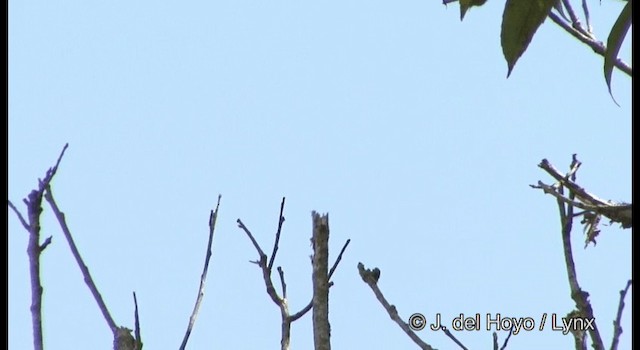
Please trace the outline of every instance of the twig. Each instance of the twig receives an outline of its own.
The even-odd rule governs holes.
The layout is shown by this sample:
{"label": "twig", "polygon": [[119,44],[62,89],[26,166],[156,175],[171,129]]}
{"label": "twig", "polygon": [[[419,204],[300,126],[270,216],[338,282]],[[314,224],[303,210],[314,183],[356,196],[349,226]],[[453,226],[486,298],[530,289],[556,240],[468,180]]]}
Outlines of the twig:
{"label": "twig", "polygon": [[14,211],[16,215],[25,229],[28,231],[30,230],[30,227],[24,219],[22,215],[15,206],[10,200],[8,200],[8,204],[10,208]]}
{"label": "twig", "polygon": [[[345,251],[350,242],[349,238],[345,243],[332,267],[329,272],[329,279],[330,279],[337,268],[342,258],[343,254]],[[296,314],[290,316],[291,321],[294,321],[305,315],[313,306],[313,300],[310,300],[308,304]],[[332,283],[330,283],[330,286],[332,286]]]}
{"label": "twig", "polygon": [[586,29],[589,34],[593,33],[592,32],[592,27],[590,21],[590,16],[588,6],[586,0],[582,0],[582,6],[585,17],[585,19],[587,27]]}
{"label": "twig", "polygon": [[133,293],[134,305],[135,309],[134,310],[134,322],[135,328],[136,350],[142,350],[143,343],[142,342],[141,336],[141,332],[139,320],[138,306],[137,299],[135,291]]}
{"label": "twig", "polygon": [[[258,243],[241,219],[237,219],[238,226],[244,231],[252,242],[259,255],[259,260],[255,262],[261,269],[264,283],[266,287],[267,293],[273,302],[277,305],[280,310],[281,316],[281,350],[288,350],[290,343],[290,332],[291,322],[289,315],[288,303],[285,298],[281,298],[277,293],[273,285],[273,281],[271,279],[271,269],[269,269],[266,256]],[[284,273],[280,275],[283,288],[286,292],[286,284],[284,280]]]}
{"label": "twig", "polygon": [[280,237],[282,226],[285,220],[283,213],[285,202],[285,197],[283,197],[282,200],[280,210],[278,226],[277,231],[275,236],[274,245],[270,259],[268,265],[268,269],[271,270],[273,266],[276,255],[278,250]]}
{"label": "twig", "polygon": [[613,322],[614,326],[614,334],[612,339],[611,350],[616,350],[618,347],[619,339],[623,331],[621,324],[622,313],[625,305],[624,300],[628,291],[632,284],[632,280],[628,280],[625,289],[620,291],[620,299],[618,307],[617,315],[615,321]]}
{"label": "twig", "polygon": [[43,289],[40,278],[40,256],[44,250],[51,242],[51,237],[46,238],[44,243],[40,245],[40,216],[42,212],[42,200],[45,190],[49,185],[56,173],[59,165],[65,152],[68,147],[68,142],[63,148],[58,158],[55,166],[47,170],[44,180],[39,179],[38,189],[31,191],[27,197],[22,200],[27,206],[28,223],[12,202],[8,200],[8,205],[15,213],[23,226],[29,233],[27,248],[27,252],[29,260],[29,266],[32,298],[30,310],[31,310],[34,349],[39,350],[43,349],[42,315],[42,299]]}
{"label": "twig", "polygon": [[179,350],[183,350],[185,349],[190,335],[196,320],[198,313],[204,294],[205,284],[209,265],[212,254],[212,246],[217,218],[218,214],[221,195],[218,195],[217,204],[215,210],[212,210],[210,214],[209,225],[209,235],[204,265],[200,280],[200,283],[195,305],[189,320],[189,323]]}
{"label": "twig", "polygon": [[53,193],[49,185],[45,193],[45,197],[53,211],[68,243],[72,253],[83,275],[84,280],[97,303],[110,329],[116,338],[119,334],[119,329],[111,316],[105,303],[92,278],[92,277],[79,252],[66,222],[65,216],[58,207],[53,197]]}
{"label": "twig", "polygon": [[463,350],[469,350],[449,331],[446,327],[442,327],[441,330],[457,345]]}
{"label": "twig", "polygon": [[329,277],[330,279],[337,268],[338,265],[342,259],[343,254],[350,243],[350,239],[347,239],[347,240],[343,246],[336,260],[333,265],[329,271]]}
{"label": "twig", "polygon": [[261,261],[263,257],[266,259],[266,255],[262,249],[249,230],[242,221],[241,219],[237,219],[237,223],[240,228],[243,229],[248,236],[251,241],[258,252],[259,256]]}
{"label": "twig", "polygon": [[580,32],[579,28],[581,28],[580,22],[579,19],[575,13],[570,2],[570,0],[562,0],[562,3],[567,11],[571,20],[573,28],[574,28]]}
{"label": "twig", "polygon": [[[515,329],[512,327],[509,332],[508,336],[506,337],[504,342],[500,350],[505,350],[508,344],[508,342],[511,337],[513,333],[513,329]],[[495,335],[495,332],[494,333]]]}
{"label": "twig", "polygon": [[[548,173],[562,186],[567,187],[574,196],[568,199],[554,190],[556,189],[539,181],[538,186],[530,185],[534,188],[542,188],[545,192],[553,195],[559,199],[562,197],[564,202],[585,210],[589,210],[607,217],[612,221],[620,223],[624,229],[632,227],[632,205],[625,203],[615,203],[601,199],[594,195],[589,193],[575,182],[575,175],[571,175],[571,179],[568,175],[563,175],[556,169],[544,158],[538,166],[543,169]],[[577,160],[573,160],[577,162],[575,166],[576,171],[580,164]],[[579,199],[581,203],[575,202],[575,198]]]}
{"label": "twig", "polygon": [[287,287],[284,276],[284,272],[281,266],[280,265],[277,269],[280,279],[282,287],[282,293],[283,299],[286,299],[287,297]]}
{"label": "twig", "polygon": [[424,350],[434,350],[434,348],[420,339],[420,338],[411,328],[399,315],[395,306],[390,304],[386,299],[377,284],[380,275],[379,274],[380,270],[376,268],[375,270],[365,269],[363,264],[359,261],[358,266],[359,273],[364,282],[371,288],[379,302],[381,303],[391,318],[409,337],[419,347]]}
{"label": "twig", "polygon": [[[554,12],[550,12],[549,16],[551,20],[577,39],[591,48],[596,53],[604,57],[606,50],[605,45],[601,42],[597,41],[575,29],[568,24]],[[616,68],[625,73],[632,78],[632,68],[619,58],[616,58],[613,63]]]}
{"label": "twig", "polygon": [[552,175],[560,184],[557,192],[561,196],[556,196],[560,214],[562,240],[568,279],[571,292],[571,297],[574,301],[577,309],[581,316],[592,321],[589,333],[592,340],[592,345],[595,350],[600,350],[604,349],[603,342],[597,327],[594,317],[592,307],[588,299],[589,293],[581,289],[577,278],[577,274],[572,252],[571,239],[572,224],[573,218],[573,202],[574,195],[579,195],[574,188],[568,187],[570,191],[570,203],[565,204],[563,193],[564,186],[575,181],[575,173],[580,164],[574,154],[571,165],[571,171],[569,176],[562,175],[545,159],[538,165]]}
{"label": "twig", "polygon": [[[290,343],[290,333],[291,323],[295,321],[304,315],[313,307],[313,299],[300,311],[292,315],[290,314],[287,296],[287,286],[284,275],[284,270],[280,267],[277,268],[283,291],[283,297],[279,296],[274,287],[271,274],[274,258],[278,249],[282,226],[285,220],[283,212],[284,208],[285,199],[284,196],[281,205],[279,219],[279,223],[272,255],[270,259],[268,258],[251,232],[242,221],[241,219],[237,219],[238,227],[242,229],[251,241],[259,256],[258,261],[251,261],[260,267],[267,293],[273,302],[277,305],[280,310],[281,318],[281,350],[289,349]],[[330,278],[334,272],[344,252],[350,241],[348,240],[342,249],[336,261],[332,267],[328,275]],[[329,283],[329,288],[333,284]]]}

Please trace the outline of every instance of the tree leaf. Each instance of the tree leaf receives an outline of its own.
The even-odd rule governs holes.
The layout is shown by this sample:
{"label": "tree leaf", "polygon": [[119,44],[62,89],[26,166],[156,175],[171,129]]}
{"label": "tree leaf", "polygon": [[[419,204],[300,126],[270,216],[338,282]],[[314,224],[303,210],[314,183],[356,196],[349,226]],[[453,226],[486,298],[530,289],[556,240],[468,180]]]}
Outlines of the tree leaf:
{"label": "tree leaf", "polygon": [[501,32],[501,42],[503,53],[508,65],[508,71],[507,78],[510,74],[520,56],[524,53],[537,29],[544,21],[554,4],[556,0],[507,0],[504,11]]}
{"label": "tree leaf", "polygon": [[474,6],[481,6],[486,3],[487,0],[459,0],[460,6],[460,17],[461,21],[462,21],[468,9]]}
{"label": "tree leaf", "polygon": [[611,81],[614,64],[621,46],[630,27],[632,22],[632,16],[631,1],[628,1],[612,28],[608,38],[604,59],[604,73],[609,92],[615,103],[617,104],[611,90]]}

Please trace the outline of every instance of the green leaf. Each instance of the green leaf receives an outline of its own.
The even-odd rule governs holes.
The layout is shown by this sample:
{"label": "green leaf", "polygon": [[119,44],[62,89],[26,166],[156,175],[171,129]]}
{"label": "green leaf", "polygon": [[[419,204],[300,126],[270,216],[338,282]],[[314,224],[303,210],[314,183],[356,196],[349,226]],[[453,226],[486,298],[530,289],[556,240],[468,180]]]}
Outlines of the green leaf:
{"label": "green leaf", "polygon": [[611,90],[611,84],[612,72],[614,67],[614,63],[617,58],[618,53],[632,22],[632,16],[631,1],[628,1],[612,28],[608,38],[604,59],[604,73],[609,92],[615,103],[617,104]]}
{"label": "green leaf", "polygon": [[486,3],[487,0],[461,0],[459,1],[460,5],[460,17],[461,21],[462,21],[468,9],[474,6],[481,6]]}
{"label": "green leaf", "polygon": [[507,0],[504,11],[501,32],[501,42],[503,53],[508,65],[508,71],[507,78],[510,74],[520,56],[524,53],[537,29],[544,22],[556,0]]}

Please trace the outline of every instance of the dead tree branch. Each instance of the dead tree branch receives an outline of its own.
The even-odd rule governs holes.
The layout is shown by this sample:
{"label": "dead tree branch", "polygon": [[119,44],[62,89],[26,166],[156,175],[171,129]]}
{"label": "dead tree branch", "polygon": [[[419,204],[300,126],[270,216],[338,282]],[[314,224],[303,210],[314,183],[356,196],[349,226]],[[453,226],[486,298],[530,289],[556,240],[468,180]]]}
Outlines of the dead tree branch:
{"label": "dead tree branch", "polygon": [[66,222],[65,214],[61,212],[55,200],[50,186],[48,186],[45,196],[57,219],[65,237],[69,245],[71,251],[81,271],[85,281],[106,321],[115,338],[124,337],[121,327],[117,327],[100,293],[97,288],[89,271],[80,254],[73,238]]}
{"label": "dead tree branch", "polygon": [[[571,240],[572,223],[575,216],[580,214],[573,214],[574,207],[584,204],[593,209],[595,213],[600,208],[613,205],[603,201],[588,193],[576,184],[576,173],[581,164],[574,153],[569,172],[563,176],[544,158],[539,166],[556,179],[557,183],[551,186],[539,182],[538,186],[532,185],[530,187],[543,189],[545,193],[553,194],[556,198],[560,214],[561,230],[566,269],[572,298],[577,308],[570,312],[568,317],[585,321],[590,325],[588,329],[573,329],[572,333],[579,348],[584,346],[585,337],[585,330],[587,330],[592,342],[593,350],[604,350],[604,345],[597,326],[592,306],[589,300],[589,293],[581,289],[578,279],[572,251]],[[564,192],[565,187],[569,190],[569,198],[565,197]],[[588,238],[592,239],[596,236]]]}
{"label": "dead tree branch", "polygon": [[312,264],[313,298],[313,316],[314,348],[317,350],[330,350],[330,326],[328,314],[329,314],[329,287],[328,266],[329,250],[328,246],[330,230],[329,229],[329,219],[328,214],[321,215],[312,211],[313,231],[313,235],[311,239],[313,250]]}
{"label": "dead tree branch", "polygon": [[[357,267],[362,280],[371,288],[379,302],[380,302],[391,318],[409,337],[419,347],[424,350],[434,350],[434,348],[420,339],[420,337],[413,331],[412,326],[403,320],[399,315],[395,305],[391,305],[386,299],[378,286],[378,283],[381,273],[379,268],[369,269],[365,269],[364,265],[360,262]],[[420,326],[425,327],[424,322],[420,322]],[[450,332],[446,335],[453,336]],[[448,331],[443,328],[446,334]],[[460,345],[457,339],[455,341]],[[463,345],[462,349],[466,349]]]}
{"label": "dead tree branch", "polygon": [[[283,296],[279,296],[273,284],[271,274],[273,265],[279,248],[279,244],[282,226],[285,221],[283,213],[284,208],[285,198],[282,199],[281,206],[275,241],[272,254],[270,258],[266,255],[253,235],[241,219],[237,219],[238,227],[243,230],[252,243],[258,253],[259,257],[257,261],[250,261],[260,267],[267,294],[280,310],[281,318],[281,350],[287,350],[290,346],[291,323],[297,320],[307,313],[313,306],[313,298],[303,309],[292,315],[290,314],[287,295],[287,285],[284,276],[284,271],[281,266],[277,267],[280,282],[282,286]],[[329,280],[337,267],[350,240],[347,240],[340,253],[336,261],[329,272],[328,276]],[[328,282],[328,287],[332,286],[332,282]]]}
{"label": "dead tree branch", "polygon": [[217,218],[218,214],[221,195],[218,195],[216,209],[211,211],[209,221],[209,235],[204,265],[200,280],[200,283],[195,305],[189,320],[189,323],[179,350],[184,350],[186,346],[197,317],[201,303],[203,299],[206,279],[211,256],[212,256],[212,246]]}
{"label": "dead tree branch", "polygon": [[142,350],[143,344],[141,338],[141,332],[139,319],[138,306],[136,294],[137,293],[133,292],[134,306],[134,320],[135,334],[136,346],[135,350]]}
{"label": "dead tree branch", "polygon": [[27,248],[29,264],[32,300],[30,309],[31,313],[34,349],[39,350],[43,349],[42,315],[42,299],[43,289],[40,278],[40,256],[44,250],[51,242],[51,237],[46,238],[42,245],[40,242],[40,216],[42,212],[42,201],[44,193],[50,184],[57,171],[59,165],[65,152],[68,147],[68,142],[63,148],[54,167],[48,169],[44,179],[39,181],[38,189],[30,192],[27,198],[22,199],[27,207],[28,223],[12,202],[8,200],[8,205],[15,213],[23,226],[29,233]]}
{"label": "dead tree branch", "polygon": [[[567,175],[562,175],[547,159],[543,159],[538,166],[543,169],[557,181],[554,185],[547,185],[539,181],[537,185],[531,185],[531,187],[543,189],[545,193],[549,193],[568,205],[577,207],[593,213],[597,215],[601,215],[606,217],[613,222],[620,223],[623,228],[632,228],[632,205],[628,203],[620,203],[612,201],[606,201],[588,192]],[[579,202],[561,195],[557,190],[562,187],[566,187],[572,193]]]}
{"label": "dead tree branch", "polygon": [[[350,239],[347,239],[334,263],[332,267],[329,271],[329,281],[337,268],[341,260],[344,253],[350,242]],[[290,316],[291,321],[294,321],[301,317],[313,307],[313,297],[306,306],[302,310],[295,314]],[[330,282],[328,287],[332,287],[332,282]]]}
{"label": "dead tree branch", "polygon": [[632,284],[632,280],[628,280],[625,289],[620,291],[620,299],[616,318],[613,323],[614,327],[614,334],[612,339],[611,350],[617,350],[620,337],[623,331],[621,324],[622,313],[625,305],[624,300],[628,291]]}
{"label": "dead tree branch", "polygon": [[[573,23],[571,24],[566,21],[560,16],[554,12],[550,12],[548,16],[555,23],[576,39],[588,46],[597,54],[604,57],[606,53],[606,48],[604,44],[596,39],[593,33],[583,28],[579,20],[573,11],[570,6],[566,7],[569,13]],[[614,66],[632,78],[632,67],[619,58],[614,59]],[[569,2],[565,0],[564,2]]]}

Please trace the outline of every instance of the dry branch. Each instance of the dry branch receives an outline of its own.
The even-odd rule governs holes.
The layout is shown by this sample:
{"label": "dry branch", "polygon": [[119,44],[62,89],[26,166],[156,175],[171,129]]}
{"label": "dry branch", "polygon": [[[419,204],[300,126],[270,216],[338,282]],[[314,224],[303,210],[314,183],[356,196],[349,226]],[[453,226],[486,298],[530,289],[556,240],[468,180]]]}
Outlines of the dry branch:
{"label": "dry branch", "polygon": [[69,245],[71,251],[83,275],[84,279],[107,323],[114,336],[114,344],[116,343],[116,339],[124,336],[122,329],[124,327],[117,327],[100,293],[97,288],[89,271],[80,254],[73,238],[66,222],[65,216],[63,212],[61,212],[54,198],[50,186],[48,186],[45,196],[57,219],[65,237]]}
{"label": "dry branch", "polygon": [[133,292],[134,306],[134,322],[135,332],[136,346],[135,350],[142,350],[143,344],[141,338],[141,332],[139,319],[138,306],[136,294],[137,293]]}
{"label": "dry branch", "polygon": [[32,318],[32,325],[34,349],[39,350],[43,349],[42,314],[42,299],[43,289],[40,278],[40,256],[44,250],[51,242],[51,237],[46,238],[44,243],[40,245],[40,216],[42,212],[42,200],[45,193],[57,171],[58,167],[69,144],[65,144],[58,158],[55,166],[47,170],[44,180],[39,180],[38,189],[30,192],[27,198],[22,200],[26,204],[29,223],[28,223],[12,202],[8,200],[8,205],[15,213],[23,226],[29,233],[27,252],[29,259],[29,264],[31,288],[32,300],[30,309]]}
{"label": "dry branch", "polygon": [[215,210],[211,210],[209,221],[209,235],[204,265],[200,280],[197,298],[192,313],[190,317],[188,326],[182,341],[180,348],[180,350],[184,350],[185,349],[190,335],[196,320],[198,313],[204,294],[205,284],[209,265],[212,254],[212,246],[215,229],[221,197],[219,194]]}
{"label": "dry branch", "polygon": [[[604,201],[586,191],[576,183],[576,173],[581,164],[574,153],[569,172],[563,175],[545,159],[538,165],[558,181],[553,185],[547,185],[539,181],[537,186],[532,185],[533,188],[540,188],[556,197],[560,214],[561,230],[566,269],[572,298],[575,303],[576,309],[570,312],[568,317],[586,320],[590,326],[587,330],[592,343],[591,347],[596,350],[604,350],[604,344],[597,325],[592,306],[589,300],[589,294],[580,287],[572,252],[571,239],[572,224],[574,217],[581,215],[586,216],[582,223],[587,223],[587,230],[592,233],[592,237],[587,236],[589,241],[595,238],[598,215],[603,215],[614,221],[620,222],[623,227],[631,227],[631,204],[619,204],[608,201]],[[575,339],[577,349],[585,347],[585,330],[576,329],[571,331]],[[587,211],[580,214],[573,214],[574,207],[585,209]],[[570,192],[568,198],[564,193],[565,188]]]}
{"label": "dry branch", "polygon": [[628,280],[625,289],[620,291],[620,299],[618,308],[616,318],[613,323],[614,327],[614,334],[612,339],[611,350],[617,350],[620,337],[623,331],[621,324],[622,313],[625,305],[624,300],[628,291],[632,284],[632,280]]}
{"label": "dry branch", "polygon": [[[551,194],[566,204],[580,208],[608,218],[613,222],[620,223],[623,228],[632,228],[632,205],[628,203],[620,203],[612,201],[606,201],[588,192],[576,183],[574,178],[572,178],[575,174],[562,175],[548,160],[543,159],[538,166],[543,169],[553,177],[558,182],[553,185],[547,185],[540,181],[537,184],[530,187],[543,189],[545,193]],[[562,187],[567,188],[576,198],[578,202],[559,193],[558,189]]]}
{"label": "dry branch", "polygon": [[424,350],[434,350],[434,348],[420,339],[420,337],[411,329],[410,325],[403,320],[399,315],[396,307],[388,302],[377,285],[380,277],[380,271],[377,267],[372,270],[365,269],[364,265],[360,262],[357,267],[358,267],[359,273],[364,282],[371,288],[379,302],[380,302],[391,318],[409,337],[417,345]]}
{"label": "dry branch", "polygon": [[328,246],[330,229],[329,229],[328,214],[322,215],[312,211],[313,231],[313,235],[311,240],[313,249],[312,267],[313,295],[313,320],[314,346],[315,350],[330,350],[330,336],[329,309],[329,285],[328,266],[329,250]]}
{"label": "dry branch", "polygon": [[[278,250],[282,226],[285,221],[283,214],[285,198],[283,198],[281,204],[278,226],[272,254],[270,259],[265,253],[251,232],[241,219],[237,219],[238,227],[242,229],[251,241],[259,256],[258,261],[250,261],[260,267],[267,293],[273,302],[277,305],[280,310],[281,318],[281,350],[287,350],[290,346],[291,323],[297,320],[306,314],[313,306],[313,298],[303,309],[292,315],[290,314],[287,296],[287,285],[284,276],[284,271],[280,265],[277,269],[284,296],[279,296],[273,284],[271,273],[272,269]],[[335,262],[329,272],[327,277],[330,279],[338,265],[350,241],[348,239]],[[332,287],[332,283],[328,283],[328,287]]]}

